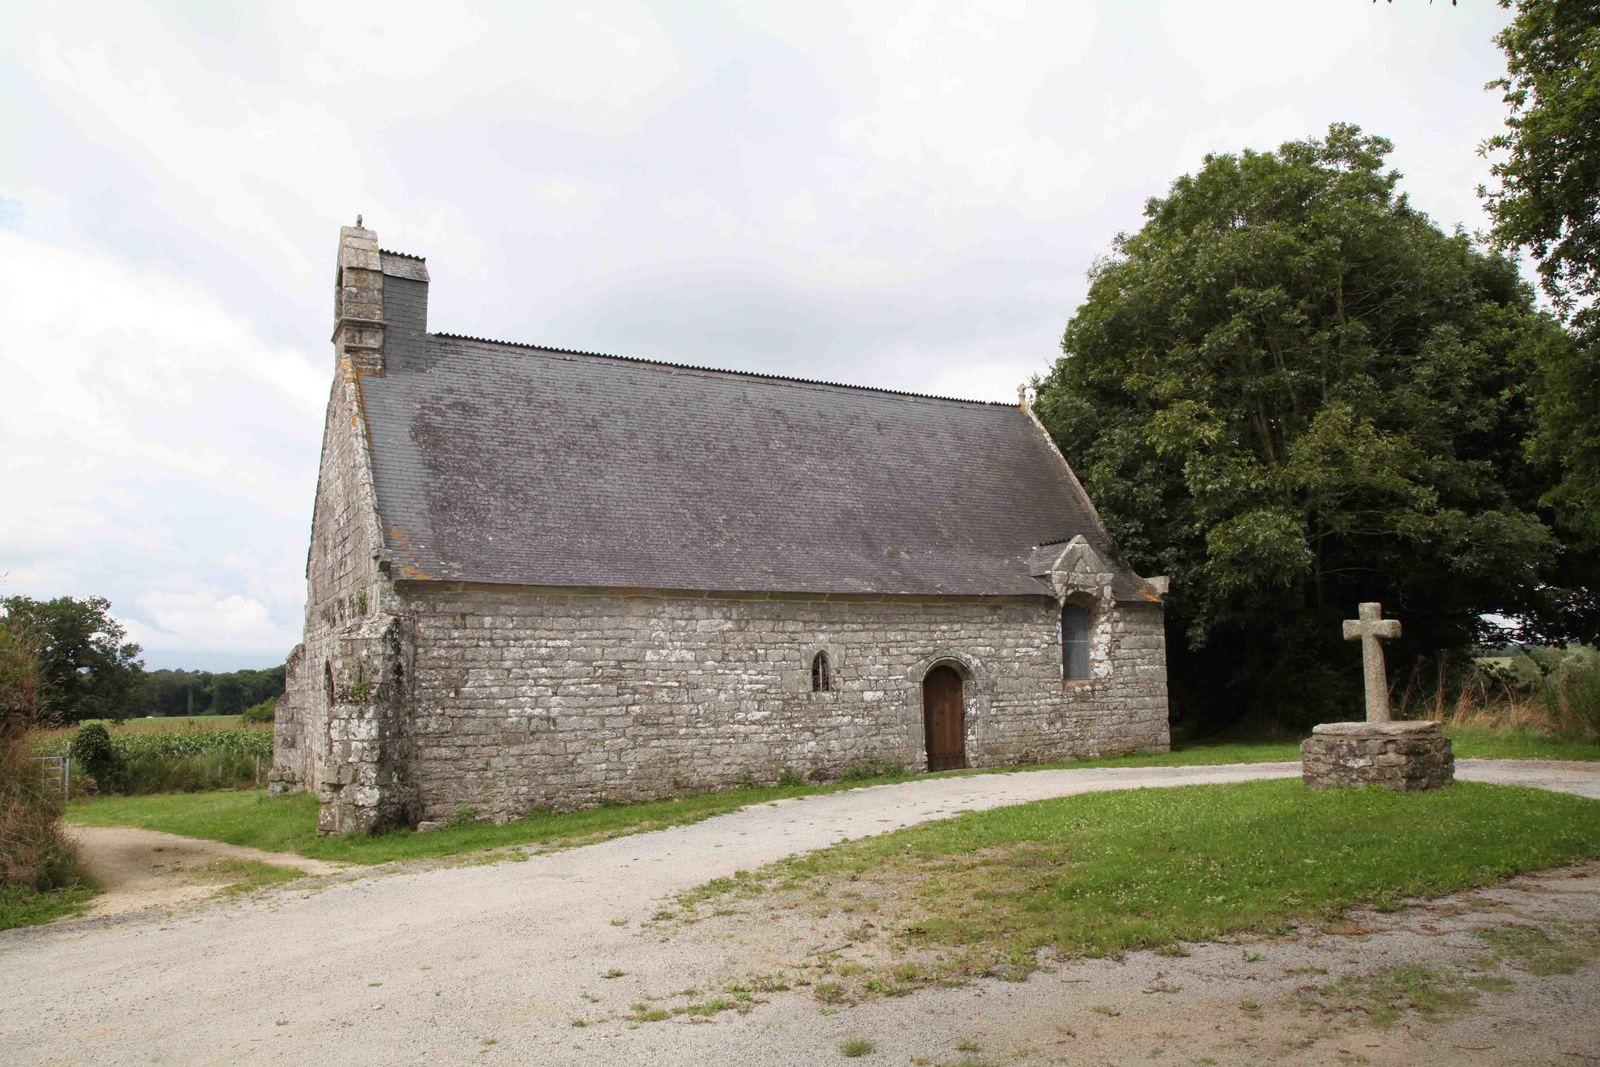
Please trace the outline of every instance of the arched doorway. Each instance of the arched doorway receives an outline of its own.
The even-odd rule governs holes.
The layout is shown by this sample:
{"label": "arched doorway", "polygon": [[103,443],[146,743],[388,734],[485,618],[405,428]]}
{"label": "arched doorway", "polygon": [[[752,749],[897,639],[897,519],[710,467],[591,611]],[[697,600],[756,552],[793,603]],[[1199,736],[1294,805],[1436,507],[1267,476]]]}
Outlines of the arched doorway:
{"label": "arched doorway", "polygon": [[963,681],[961,675],[948,664],[939,664],[930,669],[923,679],[924,726],[929,770],[935,771],[966,767],[963,706]]}

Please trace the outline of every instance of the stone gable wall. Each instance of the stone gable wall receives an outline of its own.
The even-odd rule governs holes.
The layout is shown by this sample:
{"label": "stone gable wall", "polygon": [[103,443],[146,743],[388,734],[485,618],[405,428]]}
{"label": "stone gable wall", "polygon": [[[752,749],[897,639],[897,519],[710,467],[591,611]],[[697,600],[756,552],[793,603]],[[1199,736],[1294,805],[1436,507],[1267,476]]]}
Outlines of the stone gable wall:
{"label": "stone gable wall", "polygon": [[[785,771],[834,778],[855,764],[875,762],[925,769],[920,679],[937,662],[951,662],[965,677],[967,759],[975,767],[1169,747],[1161,606],[1120,604],[1099,611],[1096,629],[1097,676],[1085,682],[1062,682],[1058,603],[1051,598],[843,601],[654,595],[568,595],[490,587],[439,590],[405,582],[400,595],[402,610],[416,622],[409,771],[422,821],[440,821],[469,808],[482,818],[509,819],[535,808],[565,808],[775,779]],[[822,647],[833,655],[834,692],[812,693],[809,657]]]}
{"label": "stone gable wall", "polygon": [[324,669],[331,666],[336,631],[370,612],[375,602],[376,575],[361,509],[362,500],[354,470],[357,461],[351,425],[352,414],[344,381],[335,381],[326,414],[307,565],[307,607],[302,643],[291,654],[286,677],[286,693],[276,712],[275,768],[283,779],[294,782],[319,780],[326,747],[327,725],[328,702],[325,695]]}
{"label": "stone gable wall", "polygon": [[279,793],[304,786],[319,792],[325,829],[367,829],[410,821],[402,770],[408,694],[394,668],[410,654],[404,620],[395,615],[393,585],[379,567],[380,541],[361,402],[361,373],[352,360],[342,360],[327,411],[307,567],[307,605],[303,640],[288,657],[285,692],[275,715],[274,759],[268,787]]}

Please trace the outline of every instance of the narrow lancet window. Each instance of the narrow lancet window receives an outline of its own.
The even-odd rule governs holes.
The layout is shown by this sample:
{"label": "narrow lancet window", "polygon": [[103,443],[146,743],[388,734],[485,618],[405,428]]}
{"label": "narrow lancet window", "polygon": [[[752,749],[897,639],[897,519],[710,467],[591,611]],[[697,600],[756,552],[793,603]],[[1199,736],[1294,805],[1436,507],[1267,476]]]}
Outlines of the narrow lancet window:
{"label": "narrow lancet window", "polygon": [[1063,603],[1061,610],[1061,626],[1063,669],[1063,679],[1068,680],[1084,680],[1090,678],[1089,649],[1089,612],[1077,604]]}
{"label": "narrow lancet window", "polygon": [[814,692],[826,692],[831,690],[831,675],[829,659],[826,653],[819,651],[813,658],[811,666],[812,674],[812,688]]}

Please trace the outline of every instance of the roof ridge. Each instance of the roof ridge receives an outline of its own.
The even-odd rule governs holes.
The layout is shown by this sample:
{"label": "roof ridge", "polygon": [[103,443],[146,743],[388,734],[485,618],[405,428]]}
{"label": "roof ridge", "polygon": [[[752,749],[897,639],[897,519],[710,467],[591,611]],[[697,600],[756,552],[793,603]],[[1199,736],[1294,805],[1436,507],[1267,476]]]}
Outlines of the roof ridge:
{"label": "roof ridge", "polygon": [[426,257],[414,254],[406,253],[384,248],[380,248],[380,252],[383,254],[401,257],[422,262],[426,262]]}
{"label": "roof ridge", "polygon": [[875,393],[955,403],[1008,408],[1016,408],[1016,403],[1001,401],[987,401],[840,382],[836,382],[756,371],[714,367],[606,353],[572,349],[444,332],[429,332],[435,337],[567,355],[610,360],[713,374]]}

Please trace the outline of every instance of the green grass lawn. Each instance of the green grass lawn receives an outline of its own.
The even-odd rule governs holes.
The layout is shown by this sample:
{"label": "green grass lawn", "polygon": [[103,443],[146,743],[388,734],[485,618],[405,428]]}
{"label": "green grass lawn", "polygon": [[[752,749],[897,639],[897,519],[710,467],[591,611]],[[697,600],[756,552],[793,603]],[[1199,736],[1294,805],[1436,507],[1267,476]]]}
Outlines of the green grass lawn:
{"label": "green grass lawn", "polygon": [[257,790],[89,799],[70,804],[67,819],[85,825],[127,825],[339,862],[362,864],[451,856],[512,845],[565,846],[695,822],[752,804],[890,780],[878,777],[854,782],[747,788],[639,804],[607,806],[566,813],[535,813],[502,826],[468,820],[427,834],[403,830],[372,836],[318,836],[315,830],[317,803],[308,793],[273,798]]}
{"label": "green grass lawn", "polygon": [[[371,837],[320,837],[315,833],[316,801],[308,794],[271,798],[256,790],[83,799],[69,805],[68,820],[88,825],[128,825],[329,860],[363,864],[449,856],[513,845],[570,845],[694,822],[753,804],[899,780],[899,776],[878,776],[833,783],[798,783],[693,795],[656,802],[604,807],[560,814],[536,813],[503,826],[471,821],[426,834],[403,830]],[[1298,760],[1298,741],[1191,743],[1167,753],[1122,756],[1033,767],[946,772],[952,775],[1002,773],[1051,768],[1129,767],[1288,761]],[[1454,734],[1457,755],[1502,758],[1598,758],[1600,747],[1459,731]]]}
{"label": "green grass lawn", "polygon": [[809,908],[851,924],[850,940],[879,943],[899,962],[842,975],[830,991],[856,996],[983,974],[1021,976],[1034,968],[1041,948],[1068,956],[1097,955],[1220,937],[1238,931],[1281,932],[1297,921],[1330,921],[1352,906],[1394,907],[1409,898],[1433,896],[1495,881],[1508,875],[1600,856],[1600,801],[1530,789],[1462,783],[1438,792],[1402,794],[1379,788],[1312,792],[1293,779],[1082,795],[975,813],[847,843],[709,885],[681,899],[691,916],[703,905],[747,907],[760,916],[788,907]]}
{"label": "green grass lawn", "polygon": [[[871,776],[840,782],[758,786],[645,803],[602,807],[566,813],[535,813],[502,826],[468,820],[427,834],[404,830],[373,836],[319,836],[316,832],[317,801],[307,793],[272,798],[259,791],[225,791],[93,798],[75,801],[68,808],[68,820],[87,825],[126,825],[333,861],[363,864],[452,856],[501,847],[530,845],[565,846],[691,823],[757,803],[904,780],[903,776]],[[1143,766],[1200,763],[1260,762],[1299,758],[1294,745],[1239,743],[1191,746],[1179,752],[1047,765],[1043,767]],[[1007,773],[1016,767],[976,771],[945,772],[950,775]]]}
{"label": "green grass lawn", "polygon": [[1451,737],[1454,754],[1459,758],[1531,759],[1586,761],[1600,760],[1600,743],[1580,741],[1562,741],[1527,733],[1498,733],[1491,731],[1451,727],[1446,729],[1447,736]]}

